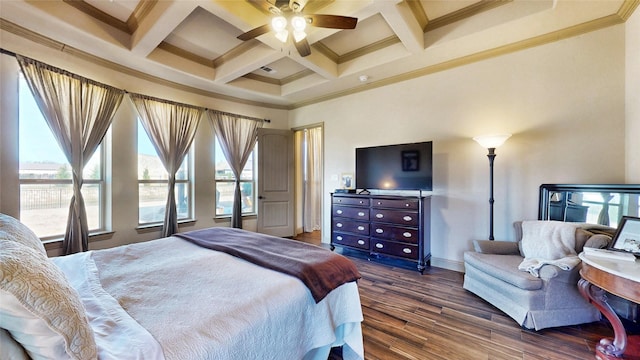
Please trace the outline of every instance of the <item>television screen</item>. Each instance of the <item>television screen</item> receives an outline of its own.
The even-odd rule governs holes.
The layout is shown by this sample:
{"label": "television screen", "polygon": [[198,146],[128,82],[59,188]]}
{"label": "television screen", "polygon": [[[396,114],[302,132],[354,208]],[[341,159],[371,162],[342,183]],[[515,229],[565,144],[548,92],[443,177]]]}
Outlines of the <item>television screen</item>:
{"label": "television screen", "polygon": [[363,189],[406,190],[432,190],[432,141],[427,142],[356,148],[356,188]]}

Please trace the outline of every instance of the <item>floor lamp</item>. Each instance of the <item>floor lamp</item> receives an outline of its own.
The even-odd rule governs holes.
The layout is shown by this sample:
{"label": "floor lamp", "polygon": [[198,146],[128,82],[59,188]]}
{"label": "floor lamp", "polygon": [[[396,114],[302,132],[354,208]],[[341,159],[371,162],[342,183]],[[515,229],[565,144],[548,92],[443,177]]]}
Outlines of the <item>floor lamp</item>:
{"label": "floor lamp", "polygon": [[502,134],[500,135],[496,135],[480,136],[472,138],[477,142],[483,147],[488,149],[488,154],[487,156],[489,160],[490,176],[489,178],[490,182],[490,188],[489,205],[490,209],[489,216],[489,230],[490,228],[489,240],[494,240],[493,225],[493,207],[494,203],[493,190],[493,168],[494,160],[496,156],[495,149],[504,143],[512,134]]}

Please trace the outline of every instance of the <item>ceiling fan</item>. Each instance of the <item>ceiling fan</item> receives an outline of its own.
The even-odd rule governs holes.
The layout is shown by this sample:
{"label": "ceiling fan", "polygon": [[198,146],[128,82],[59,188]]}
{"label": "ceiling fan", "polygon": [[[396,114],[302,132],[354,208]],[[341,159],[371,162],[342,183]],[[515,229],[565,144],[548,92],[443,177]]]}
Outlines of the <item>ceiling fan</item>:
{"label": "ceiling fan", "polygon": [[345,16],[320,14],[307,14],[303,13],[303,9],[309,0],[247,0],[252,4],[266,13],[273,16],[270,23],[260,26],[242,34],[237,37],[239,40],[246,41],[257,37],[273,30],[277,39],[284,43],[288,42],[289,32],[293,33],[292,40],[300,56],[304,57],[310,54],[310,46],[306,38],[306,34],[305,29],[307,25],[324,28],[339,29],[355,29],[357,22],[357,18]]}

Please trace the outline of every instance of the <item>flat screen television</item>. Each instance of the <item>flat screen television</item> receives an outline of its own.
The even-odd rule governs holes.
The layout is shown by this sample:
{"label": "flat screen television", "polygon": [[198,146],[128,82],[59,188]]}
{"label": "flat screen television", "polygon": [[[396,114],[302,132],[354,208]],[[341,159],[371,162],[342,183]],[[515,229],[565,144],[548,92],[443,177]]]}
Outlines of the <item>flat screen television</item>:
{"label": "flat screen television", "polygon": [[425,142],[356,148],[356,168],[355,181],[357,189],[376,190],[422,190],[431,191],[433,178],[432,169],[432,141]]}

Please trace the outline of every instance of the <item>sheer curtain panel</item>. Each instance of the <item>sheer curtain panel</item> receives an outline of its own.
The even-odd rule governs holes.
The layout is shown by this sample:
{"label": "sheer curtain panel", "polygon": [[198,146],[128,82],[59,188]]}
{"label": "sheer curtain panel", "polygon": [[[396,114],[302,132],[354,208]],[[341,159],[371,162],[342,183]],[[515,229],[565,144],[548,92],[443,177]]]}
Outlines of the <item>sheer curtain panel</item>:
{"label": "sheer curtain panel", "polygon": [[16,55],[20,68],[42,114],[72,167],[73,194],[70,205],[66,230],[63,242],[64,255],[88,250],[88,229],[85,205],[81,191],[83,183],[83,168],[102,141],[123,98],[123,91],[76,75],[22,56]]}
{"label": "sheer curtain panel", "polygon": [[140,116],[141,122],[168,174],[168,194],[162,231],[162,237],[170,236],[178,232],[177,214],[175,192],[176,174],[191,146],[201,117],[204,110],[201,108],[154,98],[138,94],[128,94]]}
{"label": "sheer curtain panel", "polygon": [[248,159],[256,144],[258,128],[262,127],[262,121],[258,121],[244,118],[236,115],[209,110],[208,115],[213,127],[215,136],[217,136],[226,159],[230,165],[235,178],[234,197],[232,212],[231,226],[235,228],[242,228],[242,214],[240,178],[243,169]]}
{"label": "sheer curtain panel", "polygon": [[310,232],[321,229],[321,212],[322,190],[322,166],[323,162],[322,155],[322,127],[308,128],[305,132],[306,154],[305,165],[304,200],[304,213],[303,226],[305,232]]}

